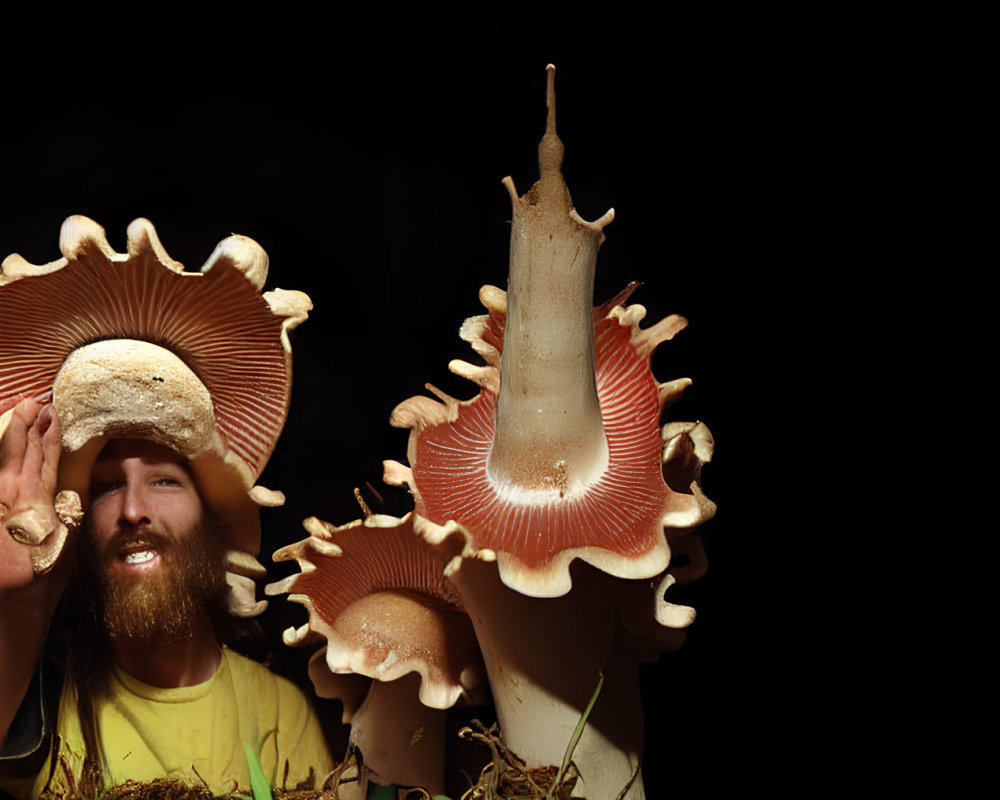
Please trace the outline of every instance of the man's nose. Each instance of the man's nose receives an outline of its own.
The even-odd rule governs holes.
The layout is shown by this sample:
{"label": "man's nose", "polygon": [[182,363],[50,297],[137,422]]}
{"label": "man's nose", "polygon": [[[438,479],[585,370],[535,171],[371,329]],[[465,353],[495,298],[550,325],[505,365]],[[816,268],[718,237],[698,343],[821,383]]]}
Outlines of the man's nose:
{"label": "man's nose", "polygon": [[147,494],[143,486],[139,483],[127,482],[123,496],[123,503],[120,516],[134,526],[138,526],[151,523]]}

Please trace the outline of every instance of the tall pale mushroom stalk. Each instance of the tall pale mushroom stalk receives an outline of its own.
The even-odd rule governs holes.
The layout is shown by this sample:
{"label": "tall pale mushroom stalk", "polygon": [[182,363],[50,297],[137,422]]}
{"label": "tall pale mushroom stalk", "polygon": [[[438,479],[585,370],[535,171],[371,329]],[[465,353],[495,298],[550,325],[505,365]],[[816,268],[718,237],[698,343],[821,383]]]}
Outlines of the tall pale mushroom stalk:
{"label": "tall pale mushroom stalk", "polygon": [[[595,310],[592,297],[597,252],[614,212],[588,223],[576,213],[561,173],[563,146],[555,132],[554,67],[548,66],[547,129],[539,147],[540,180],[522,197],[509,177],[504,180],[513,204],[509,291],[485,286],[479,295],[489,314],[468,320],[460,333],[486,361],[485,367],[452,361],[451,370],[476,382],[483,391],[464,403],[435,391],[441,403],[425,397],[410,398],[394,410],[392,424],[410,428],[409,467],[386,461],[386,481],[409,486],[416,501],[415,530],[431,543],[463,548],[446,569],[474,623],[506,743],[532,766],[558,764],[601,671],[607,680],[575,756],[589,798],[614,798],[638,769],[642,740],[642,717],[633,640],[661,627],[684,628],[695,612],[665,600],[672,540],[714,514],[714,505],[701,494],[697,481],[701,463],[711,456],[711,436],[700,423],[660,430],[659,419],[665,401],[679,397],[689,379],[657,384],[650,371],[650,352],[685,326],[687,320],[673,315],[646,329],[638,327],[646,311],[639,305],[623,306],[630,290]],[[627,796],[644,795],[640,776]],[[673,475],[674,489],[664,479],[665,470]]]}

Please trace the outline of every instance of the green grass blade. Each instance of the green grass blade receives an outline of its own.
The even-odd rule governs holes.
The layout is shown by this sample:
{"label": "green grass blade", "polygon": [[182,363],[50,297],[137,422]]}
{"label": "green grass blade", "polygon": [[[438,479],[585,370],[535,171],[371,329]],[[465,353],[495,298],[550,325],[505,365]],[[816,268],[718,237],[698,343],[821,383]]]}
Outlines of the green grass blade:
{"label": "green grass blade", "polygon": [[573,754],[586,726],[586,723],[602,689],[604,680],[603,672],[598,669],[598,680],[595,689],[584,710],[575,728],[565,752],[563,761],[555,780],[546,794],[549,798],[561,783],[572,759]]}
{"label": "green grass blade", "polygon": [[250,745],[244,742],[244,750],[247,761],[250,778],[252,792],[255,800],[273,800],[271,788],[266,778],[262,767],[258,757]]}

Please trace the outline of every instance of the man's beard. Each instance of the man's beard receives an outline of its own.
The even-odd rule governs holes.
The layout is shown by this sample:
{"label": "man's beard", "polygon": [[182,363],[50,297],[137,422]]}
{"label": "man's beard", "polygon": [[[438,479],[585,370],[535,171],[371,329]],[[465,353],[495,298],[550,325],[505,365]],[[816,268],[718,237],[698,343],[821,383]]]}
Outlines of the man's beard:
{"label": "man's beard", "polygon": [[[218,533],[203,519],[177,541],[149,527],[123,532],[110,541],[101,552],[89,527],[85,528],[81,566],[81,580],[97,625],[111,641],[144,644],[188,641],[193,635],[196,625],[206,619],[212,622],[224,604],[227,588],[221,543]],[[112,566],[122,548],[132,542],[151,546],[159,554],[160,564],[151,574],[139,576],[117,575]]]}

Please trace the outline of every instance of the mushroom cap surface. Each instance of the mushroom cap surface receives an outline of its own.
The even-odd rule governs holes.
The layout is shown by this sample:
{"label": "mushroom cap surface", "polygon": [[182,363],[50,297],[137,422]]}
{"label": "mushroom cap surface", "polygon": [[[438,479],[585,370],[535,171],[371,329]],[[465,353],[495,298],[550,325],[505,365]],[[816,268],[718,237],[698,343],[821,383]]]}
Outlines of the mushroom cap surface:
{"label": "mushroom cap surface", "polygon": [[269,595],[291,591],[290,599],[307,607],[310,621],[298,629],[290,628],[283,637],[288,645],[308,644],[321,635],[327,640],[325,660],[328,669],[335,674],[355,673],[388,683],[414,671],[421,676],[419,699],[424,705],[446,709],[463,697],[472,699],[486,681],[472,625],[455,590],[444,575],[449,557],[439,548],[430,547],[414,530],[412,513],[402,519],[378,514],[339,527],[311,518],[304,524],[312,536],[275,552],[275,561],[297,560],[301,572],[266,587]]}
{"label": "mushroom cap surface", "polygon": [[440,394],[440,403],[423,396],[406,400],[393,411],[392,424],[412,429],[408,451],[410,468],[387,461],[385,478],[388,483],[408,485],[414,496],[417,514],[432,524],[417,521],[418,530],[433,538],[432,528],[452,522],[466,534],[465,557],[497,558],[502,580],[513,589],[532,596],[560,596],[570,590],[569,564],[577,557],[619,578],[649,578],[664,572],[671,558],[668,538],[691,529],[712,516],[715,509],[694,480],[682,492],[667,486],[662,469],[664,442],[659,420],[665,401],[679,397],[688,379],[658,383],[650,371],[650,355],[657,345],[683,328],[687,321],[674,315],[647,329],[639,326],[646,312],[640,305],[622,306],[628,291],[595,310],[596,380],[609,452],[608,469],[580,495],[564,496],[555,488],[545,497],[536,492],[522,495],[496,485],[487,472],[487,460],[493,439],[505,318],[505,293],[495,287],[485,287],[479,294],[490,313],[465,321],[461,334],[487,362],[484,368],[453,361],[451,370],[478,383],[481,393],[465,403]]}
{"label": "mushroom cap surface", "polygon": [[291,384],[291,358],[287,331],[305,319],[311,304],[306,294],[279,290],[260,294],[267,270],[267,255],[257,242],[237,234],[222,241],[199,272],[190,272],[167,255],[150,221],[138,218],[128,226],[127,253],[115,252],[101,227],[86,217],[76,216],[66,219],[60,233],[61,258],[47,264],[33,265],[14,253],[0,265],[0,413],[25,397],[54,402],[61,426],[64,450],[60,466],[60,489],[73,489],[86,499],[91,464],[109,438],[147,438],[168,445],[189,458],[208,505],[225,526],[230,546],[253,556],[259,552],[259,506],[281,504],[281,495],[254,485],[275,446],[287,414]]}

